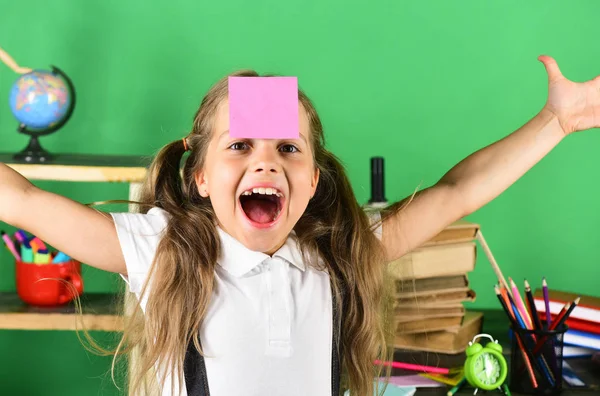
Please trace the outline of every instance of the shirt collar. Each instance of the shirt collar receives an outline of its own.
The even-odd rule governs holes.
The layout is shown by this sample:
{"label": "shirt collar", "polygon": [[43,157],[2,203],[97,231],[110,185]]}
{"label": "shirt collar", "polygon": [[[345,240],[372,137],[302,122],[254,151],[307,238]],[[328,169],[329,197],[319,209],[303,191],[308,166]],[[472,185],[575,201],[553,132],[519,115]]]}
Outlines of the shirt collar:
{"label": "shirt collar", "polygon": [[[229,273],[236,277],[240,277],[246,274],[271,256],[264,253],[251,250],[247,248],[240,242],[217,226],[217,228],[221,241],[221,253],[217,263]],[[279,257],[303,271],[305,270],[305,265],[294,230],[282,246],[273,255],[273,257]]]}

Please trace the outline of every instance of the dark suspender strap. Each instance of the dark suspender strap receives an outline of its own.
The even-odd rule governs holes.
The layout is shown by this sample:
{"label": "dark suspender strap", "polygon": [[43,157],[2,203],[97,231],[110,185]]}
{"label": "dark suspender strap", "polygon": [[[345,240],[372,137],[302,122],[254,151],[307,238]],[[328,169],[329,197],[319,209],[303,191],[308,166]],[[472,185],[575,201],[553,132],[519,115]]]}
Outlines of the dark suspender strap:
{"label": "dark suspender strap", "polygon": [[197,351],[192,340],[190,340],[186,352],[184,363],[184,376],[188,396],[210,396],[205,364],[203,356]]}
{"label": "dark suspender strap", "polygon": [[333,333],[332,346],[332,370],[331,374],[332,378],[332,396],[338,396],[340,393],[340,384],[342,371],[343,351],[341,343],[342,331],[341,320],[345,309],[344,300],[344,294],[343,290],[340,297],[341,301],[342,313],[338,309],[337,298],[332,289],[332,324],[333,328],[332,335]]}

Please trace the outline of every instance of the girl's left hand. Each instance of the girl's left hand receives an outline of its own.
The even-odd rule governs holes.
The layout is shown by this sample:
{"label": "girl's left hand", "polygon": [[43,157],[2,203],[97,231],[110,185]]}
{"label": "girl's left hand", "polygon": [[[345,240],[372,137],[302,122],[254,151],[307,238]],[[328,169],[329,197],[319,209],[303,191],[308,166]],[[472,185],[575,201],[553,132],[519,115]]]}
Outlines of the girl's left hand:
{"label": "girl's left hand", "polygon": [[548,82],[549,86],[547,102],[545,108],[554,114],[557,118],[565,134],[566,135],[578,131],[600,127],[600,76],[583,83],[572,82],[563,76],[555,60],[551,56],[542,55],[537,58],[545,65],[548,76]]}

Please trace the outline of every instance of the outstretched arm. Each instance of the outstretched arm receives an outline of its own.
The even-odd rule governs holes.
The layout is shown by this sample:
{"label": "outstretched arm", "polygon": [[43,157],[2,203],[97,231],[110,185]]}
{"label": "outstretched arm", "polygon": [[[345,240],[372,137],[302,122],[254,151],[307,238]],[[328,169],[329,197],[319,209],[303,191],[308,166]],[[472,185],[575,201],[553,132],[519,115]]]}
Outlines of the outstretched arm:
{"label": "outstretched arm", "polygon": [[39,189],[17,172],[0,162],[0,220],[34,234],[51,245],[79,261],[103,270],[125,274],[126,270],[125,262],[112,218],[108,215],[56,194]]}
{"label": "outstretched arm", "polygon": [[32,69],[24,67],[19,66],[10,55],[1,48],[0,49],[0,60],[4,63],[15,72],[21,74],[28,73],[32,71]]}
{"label": "outstretched arm", "polygon": [[546,55],[539,58],[546,68],[549,80],[549,91],[547,103],[539,113],[524,125],[506,137],[472,154],[457,164],[434,185],[394,205],[405,207],[384,219],[382,240],[390,260],[398,258],[427,241],[453,222],[475,211],[499,195],[538,162],[567,135],[573,132],[600,126],[600,77],[585,83],[574,83],[563,77],[555,61]]}

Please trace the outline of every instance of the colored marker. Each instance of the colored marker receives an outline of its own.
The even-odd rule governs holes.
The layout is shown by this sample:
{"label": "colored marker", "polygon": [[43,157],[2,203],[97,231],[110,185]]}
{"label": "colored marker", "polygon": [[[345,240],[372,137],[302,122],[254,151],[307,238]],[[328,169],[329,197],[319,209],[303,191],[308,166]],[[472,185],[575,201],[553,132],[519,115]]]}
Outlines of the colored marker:
{"label": "colored marker", "polygon": [[29,239],[23,230],[17,230],[14,234],[15,239],[18,240],[21,244],[25,242],[23,241],[28,241]]}
{"label": "colored marker", "polygon": [[21,261],[25,263],[32,263],[33,261],[33,251],[28,241],[26,240],[25,239],[21,246]]}
{"label": "colored marker", "polygon": [[35,252],[34,257],[34,263],[37,264],[49,264],[50,262],[50,255],[47,249],[42,249]]}
{"label": "colored marker", "polygon": [[35,237],[31,239],[30,243],[32,248],[34,252],[37,252],[41,250],[47,250],[47,248],[43,241],[37,237]]}
{"label": "colored marker", "polygon": [[52,263],[61,263],[70,261],[71,259],[69,256],[64,253],[59,251],[56,255],[52,261]]}
{"label": "colored marker", "polygon": [[11,238],[3,231],[0,231],[1,235],[6,245],[16,260],[20,261],[21,260],[21,256],[20,255],[17,251]]}

